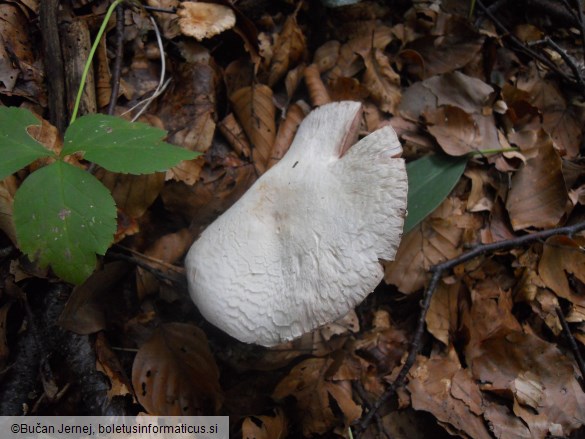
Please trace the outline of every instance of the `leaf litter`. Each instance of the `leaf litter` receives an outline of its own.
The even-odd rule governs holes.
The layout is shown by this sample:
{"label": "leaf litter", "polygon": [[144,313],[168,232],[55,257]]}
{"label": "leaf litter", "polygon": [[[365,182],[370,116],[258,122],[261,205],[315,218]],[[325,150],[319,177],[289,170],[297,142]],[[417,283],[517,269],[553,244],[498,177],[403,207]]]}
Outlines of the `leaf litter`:
{"label": "leaf litter", "polygon": [[[194,237],[245,192],[255,179],[285,154],[297,127],[310,108],[335,100],[352,99],[364,102],[363,136],[387,123],[396,128],[410,163],[430,154],[464,165],[451,182],[438,166],[436,184],[447,187],[445,194],[434,196],[404,236],[396,261],[385,265],[385,282],[347,320],[272,350],[240,345],[205,323],[185,294],[170,287],[168,279],[140,270],[130,277],[128,265],[108,260],[87,282],[74,290],[59,323],[80,334],[97,334],[98,367],[112,383],[109,399],[132,394],[144,410],[152,414],[197,413],[230,415],[233,437],[271,438],[336,434],[342,435],[367,412],[395,378],[412,334],[421,290],[427,285],[430,266],[455,257],[474,245],[492,243],[538,230],[584,221],[585,182],[582,155],[583,98],[547,65],[520,52],[484,17],[473,23],[467,19],[469,1],[397,2],[392,7],[372,1],[330,10],[315,2],[278,2],[260,9],[252,1],[230,6],[208,3],[228,19],[227,31],[193,30],[190,2],[148,0],[149,7],[180,8],[180,14],[153,12],[169,52],[160,54],[147,13],[136,8],[125,9],[125,57],[117,115],[150,96],[159,81],[160,57],[166,55],[172,83],[141,120],[170,132],[167,141],[204,154],[165,173],[143,176],[96,173],[112,192],[117,203],[120,244],[142,256],[142,263],[169,275]],[[582,236],[551,238],[524,248],[488,254],[459,266],[441,281],[425,320],[429,336],[408,377],[408,383],[359,437],[427,437],[448,434],[471,438],[568,436],[580,430],[585,422],[585,403],[574,359],[564,338],[555,308],[561,305],[581,348],[585,338],[585,267]],[[39,14],[35,1],[0,4],[0,100],[3,105],[22,105],[46,116],[41,53],[30,49],[35,37],[23,23]],[[578,54],[579,38],[569,23],[551,23],[509,2],[497,15],[524,40],[547,34]],[[11,218],[15,190],[25,174],[6,177],[0,184],[0,241],[8,246],[16,240]],[[13,255],[2,260],[3,277],[17,276],[20,283],[30,266]],[[113,51],[97,58],[101,92],[108,96]],[[96,20],[105,6],[99,1],[87,6],[75,1],[73,11]],[[34,135],[46,148],[59,148],[57,136],[42,128],[46,136]],[[9,339],[2,356],[3,365],[15,361]],[[2,322],[13,319],[8,299],[2,303]],[[139,350],[129,358],[111,346]]]}

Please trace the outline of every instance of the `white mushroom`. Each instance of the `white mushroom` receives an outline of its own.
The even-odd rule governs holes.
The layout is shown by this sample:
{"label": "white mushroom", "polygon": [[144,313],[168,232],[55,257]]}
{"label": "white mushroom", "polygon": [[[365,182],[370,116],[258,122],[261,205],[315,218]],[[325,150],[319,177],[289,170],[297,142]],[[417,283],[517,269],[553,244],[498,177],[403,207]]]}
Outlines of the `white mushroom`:
{"label": "white mushroom", "polygon": [[341,317],[358,304],[376,287],[383,277],[383,269],[379,260],[393,260],[401,238],[407,199],[407,177],[403,159],[399,158],[402,148],[393,129],[388,126],[372,133],[348,149],[356,141],[361,112],[360,103],[347,101],[325,105],[309,114],[303,121],[289,150],[283,159],[262,176],[233,206],[208,227],[190,249],[185,264],[191,297],[206,319],[232,336],[245,342],[271,346],[293,339]]}

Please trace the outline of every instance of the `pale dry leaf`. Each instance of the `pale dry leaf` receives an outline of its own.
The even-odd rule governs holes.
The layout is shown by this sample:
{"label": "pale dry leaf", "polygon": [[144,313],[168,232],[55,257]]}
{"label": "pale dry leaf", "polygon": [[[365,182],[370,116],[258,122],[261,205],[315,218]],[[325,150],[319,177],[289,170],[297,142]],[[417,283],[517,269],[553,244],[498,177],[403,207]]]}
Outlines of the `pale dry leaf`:
{"label": "pale dry leaf", "polygon": [[179,19],[179,27],[184,35],[191,36],[200,41],[204,39],[212,37],[234,27],[236,20],[235,14],[232,9],[226,6],[214,3],[192,2],[187,1],[180,3],[180,7],[177,12]]}
{"label": "pale dry leaf", "polygon": [[436,338],[442,342],[447,347],[450,343],[451,337],[457,329],[458,319],[458,300],[459,290],[461,286],[461,282],[456,282],[449,285],[444,283],[440,283],[437,289],[432,296],[430,305],[425,319],[428,331]]}
{"label": "pale dry leaf", "polygon": [[242,127],[236,119],[233,113],[230,113],[217,124],[220,131],[234,150],[237,153],[242,157],[247,158],[251,158],[251,147]]}
{"label": "pale dry leaf", "polygon": [[313,58],[313,62],[317,67],[320,73],[324,73],[334,67],[338,59],[341,45],[339,41],[334,40],[330,40],[322,45],[316,50]]}

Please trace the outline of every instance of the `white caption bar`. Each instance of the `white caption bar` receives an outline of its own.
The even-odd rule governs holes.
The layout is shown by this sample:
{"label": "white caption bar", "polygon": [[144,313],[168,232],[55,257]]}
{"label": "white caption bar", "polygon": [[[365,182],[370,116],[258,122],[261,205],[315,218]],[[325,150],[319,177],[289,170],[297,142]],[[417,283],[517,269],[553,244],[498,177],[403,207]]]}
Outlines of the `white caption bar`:
{"label": "white caption bar", "polygon": [[0,439],[26,439],[30,438],[47,439],[146,439],[229,439],[229,420],[228,416],[164,417],[145,416],[131,417],[124,417],[56,416],[28,416],[24,417],[10,416],[0,416]]}

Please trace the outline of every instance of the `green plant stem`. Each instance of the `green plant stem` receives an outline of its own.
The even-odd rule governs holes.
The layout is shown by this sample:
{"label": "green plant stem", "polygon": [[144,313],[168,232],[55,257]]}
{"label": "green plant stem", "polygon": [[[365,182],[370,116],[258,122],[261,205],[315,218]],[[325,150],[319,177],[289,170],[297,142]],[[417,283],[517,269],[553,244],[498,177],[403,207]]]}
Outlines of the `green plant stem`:
{"label": "green plant stem", "polygon": [[76,119],[81,99],[86,82],[88,73],[93,61],[94,56],[100,41],[105,32],[108,23],[114,10],[120,4],[126,0],[115,0],[108,9],[93,44],[85,66],[82,75],[80,84],[76,98],[72,114],[69,125],[71,125]]}
{"label": "green plant stem", "polygon": [[474,156],[481,155],[485,155],[502,153],[509,152],[516,152],[520,150],[517,148],[511,147],[513,148],[493,149],[488,149],[475,151],[470,153],[470,154]]}

